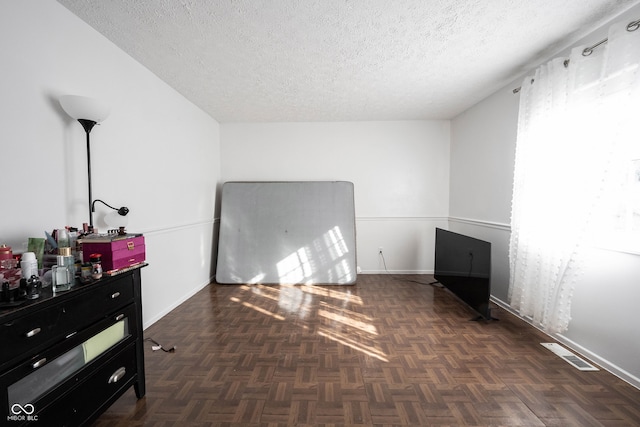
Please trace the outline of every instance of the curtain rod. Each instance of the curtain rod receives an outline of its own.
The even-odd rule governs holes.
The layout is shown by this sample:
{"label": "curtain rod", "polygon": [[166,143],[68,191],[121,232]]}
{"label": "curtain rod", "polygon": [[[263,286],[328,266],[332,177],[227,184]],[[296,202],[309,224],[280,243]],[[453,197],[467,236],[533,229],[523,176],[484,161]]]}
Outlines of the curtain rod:
{"label": "curtain rod", "polygon": [[[588,56],[592,54],[594,49],[608,42],[608,38],[606,38],[590,46],[583,49],[582,54],[584,56]],[[625,29],[629,32],[637,31],[640,27],[640,19],[630,22]],[[512,90],[513,94],[519,93],[522,87],[518,87]],[[565,69],[568,66],[570,61],[567,58],[564,62]],[[535,82],[532,78],[531,83]]]}

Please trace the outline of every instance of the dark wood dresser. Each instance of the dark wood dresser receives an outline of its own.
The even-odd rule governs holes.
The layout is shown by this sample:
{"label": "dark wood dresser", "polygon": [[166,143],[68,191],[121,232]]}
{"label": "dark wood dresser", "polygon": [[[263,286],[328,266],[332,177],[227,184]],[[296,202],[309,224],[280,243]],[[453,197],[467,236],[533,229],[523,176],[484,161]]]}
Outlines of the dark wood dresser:
{"label": "dark wood dresser", "polygon": [[145,382],[141,295],[141,270],[142,266],[83,285],[77,284],[68,291],[52,294],[51,287],[44,288],[38,299],[29,301],[19,307],[0,310],[0,425],[80,426],[89,424],[103,412],[132,385],[138,398],[145,396]]}

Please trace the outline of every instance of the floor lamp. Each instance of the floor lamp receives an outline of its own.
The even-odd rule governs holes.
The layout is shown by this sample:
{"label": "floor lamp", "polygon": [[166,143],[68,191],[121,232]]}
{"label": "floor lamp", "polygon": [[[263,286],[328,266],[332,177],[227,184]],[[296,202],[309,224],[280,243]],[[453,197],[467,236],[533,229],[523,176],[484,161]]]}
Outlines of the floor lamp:
{"label": "floor lamp", "polygon": [[[91,164],[90,145],[90,133],[94,126],[106,119],[110,111],[108,107],[98,100],[88,97],[73,95],[64,95],[59,98],[60,104],[67,114],[78,121],[84,128],[86,135],[87,157],[88,187],[88,202],[90,226],[93,230],[93,222],[94,202],[92,198]],[[119,212],[118,213],[123,216],[128,213],[128,209],[125,207],[118,209],[107,206]],[[101,200],[95,200],[100,202],[105,203]]]}

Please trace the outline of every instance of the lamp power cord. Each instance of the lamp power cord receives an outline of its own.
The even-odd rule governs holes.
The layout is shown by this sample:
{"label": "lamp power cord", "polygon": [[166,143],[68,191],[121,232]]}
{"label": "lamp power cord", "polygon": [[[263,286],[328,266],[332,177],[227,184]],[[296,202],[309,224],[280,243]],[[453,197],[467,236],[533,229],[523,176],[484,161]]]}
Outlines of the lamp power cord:
{"label": "lamp power cord", "polygon": [[171,353],[175,352],[175,351],[177,347],[176,346],[172,346],[172,347],[168,349],[163,347],[161,344],[151,338],[146,338],[145,341],[149,341],[153,344],[151,348],[154,352],[155,351],[161,350],[165,352]]}

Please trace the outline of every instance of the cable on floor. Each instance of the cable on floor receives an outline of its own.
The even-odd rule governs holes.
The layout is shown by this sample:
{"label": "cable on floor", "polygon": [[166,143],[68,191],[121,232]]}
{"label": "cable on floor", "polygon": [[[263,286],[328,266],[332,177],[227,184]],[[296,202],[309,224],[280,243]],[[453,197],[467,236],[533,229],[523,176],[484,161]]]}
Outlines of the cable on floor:
{"label": "cable on floor", "polygon": [[383,262],[384,268],[386,273],[391,276],[394,280],[403,281],[421,284],[423,285],[427,285],[431,286],[435,288],[443,288],[443,286],[436,281],[432,282],[423,282],[411,279],[403,278],[399,278],[394,275],[388,271],[386,264],[386,263],[382,249],[381,251],[380,249],[379,254]]}
{"label": "cable on floor", "polygon": [[168,349],[164,348],[161,344],[151,338],[146,338],[145,341],[149,341],[153,344],[151,348],[152,348],[153,351],[161,350],[165,352],[169,352],[171,353],[175,352],[176,348],[176,346],[174,346]]}

